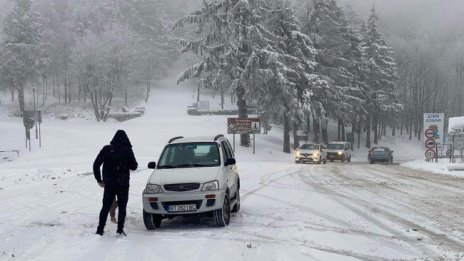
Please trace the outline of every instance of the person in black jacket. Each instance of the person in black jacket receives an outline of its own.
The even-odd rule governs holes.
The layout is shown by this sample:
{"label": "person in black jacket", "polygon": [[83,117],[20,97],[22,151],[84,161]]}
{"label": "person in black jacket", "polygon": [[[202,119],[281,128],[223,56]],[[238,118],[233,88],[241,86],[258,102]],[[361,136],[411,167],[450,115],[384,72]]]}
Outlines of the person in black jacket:
{"label": "person in black jacket", "polygon": [[[118,213],[118,224],[117,233],[121,235],[126,235],[123,229],[125,220],[128,198],[130,174],[130,170],[137,170],[138,164],[132,150],[132,146],[126,134],[123,130],[118,130],[109,145],[104,146],[94,161],[93,168],[94,176],[100,187],[104,188],[103,201],[103,205],[99,217],[99,224],[97,228],[96,234],[103,236],[106,223],[112,204],[116,196],[119,210]],[[103,163],[103,180],[101,176],[100,168]]]}

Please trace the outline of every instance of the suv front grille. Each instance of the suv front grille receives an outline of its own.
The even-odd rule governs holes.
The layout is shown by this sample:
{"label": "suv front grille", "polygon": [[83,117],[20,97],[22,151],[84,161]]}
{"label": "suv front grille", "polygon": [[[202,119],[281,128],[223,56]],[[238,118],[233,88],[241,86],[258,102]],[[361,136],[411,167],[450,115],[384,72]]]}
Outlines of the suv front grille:
{"label": "suv front grille", "polygon": [[168,184],[164,185],[164,189],[167,191],[186,191],[195,190],[199,189],[200,185],[200,183],[183,183],[179,184]]}

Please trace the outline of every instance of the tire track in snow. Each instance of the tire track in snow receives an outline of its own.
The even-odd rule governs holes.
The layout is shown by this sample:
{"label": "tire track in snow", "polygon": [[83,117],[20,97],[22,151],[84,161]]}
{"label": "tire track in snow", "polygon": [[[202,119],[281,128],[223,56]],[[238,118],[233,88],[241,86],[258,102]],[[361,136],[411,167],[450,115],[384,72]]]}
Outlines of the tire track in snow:
{"label": "tire track in snow", "polygon": [[[462,251],[462,247],[461,240],[457,240],[450,238],[445,235],[437,233],[415,222],[400,216],[393,212],[402,212],[397,209],[388,210],[386,206],[382,206],[382,204],[377,204],[374,208],[371,201],[375,198],[381,198],[385,201],[392,201],[395,203],[399,203],[395,200],[380,196],[379,191],[372,190],[372,187],[368,186],[364,186],[358,189],[355,185],[349,188],[351,189],[346,189],[346,187],[338,187],[334,189],[329,185],[324,188],[333,193],[338,195],[339,202],[343,205],[377,225],[396,235],[399,235],[395,230],[391,230],[378,215],[385,217],[386,220],[401,224],[407,227],[417,228],[429,238],[442,242],[444,241],[448,246],[452,246],[459,251]],[[365,177],[355,175],[356,171],[350,171],[350,169],[333,167],[331,172],[338,180],[348,184],[354,180],[359,181],[360,177],[368,179]],[[432,254],[436,255],[436,252],[430,252],[429,248],[421,247],[422,250],[429,256]],[[369,201],[358,197],[370,190],[370,194],[365,197],[370,199]],[[409,211],[414,210],[408,207]],[[417,244],[413,244],[414,248]],[[309,183],[313,185],[315,183]]]}

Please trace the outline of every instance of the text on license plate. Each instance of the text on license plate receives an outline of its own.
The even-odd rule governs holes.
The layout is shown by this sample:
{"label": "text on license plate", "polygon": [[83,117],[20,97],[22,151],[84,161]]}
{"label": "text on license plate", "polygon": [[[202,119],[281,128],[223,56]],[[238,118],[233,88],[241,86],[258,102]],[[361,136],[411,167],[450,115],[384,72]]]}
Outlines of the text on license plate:
{"label": "text on license plate", "polygon": [[197,209],[196,204],[187,204],[185,205],[170,205],[169,208],[169,212],[177,212],[192,211],[196,211]]}

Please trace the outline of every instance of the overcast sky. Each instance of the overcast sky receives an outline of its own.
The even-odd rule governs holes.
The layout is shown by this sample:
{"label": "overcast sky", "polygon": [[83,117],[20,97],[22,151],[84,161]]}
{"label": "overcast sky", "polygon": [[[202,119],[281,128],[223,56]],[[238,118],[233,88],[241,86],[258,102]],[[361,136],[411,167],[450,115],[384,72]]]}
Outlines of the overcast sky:
{"label": "overcast sky", "polygon": [[353,5],[355,9],[363,18],[367,18],[374,2],[379,17],[383,20],[382,24],[388,28],[401,30],[408,29],[412,32],[421,33],[433,31],[447,31],[456,30],[462,33],[464,30],[464,0],[373,0],[339,0],[339,2]]}
{"label": "overcast sky", "polygon": [[448,57],[451,57],[458,53],[464,54],[464,0],[338,0],[343,7],[346,4],[352,5],[354,10],[360,15],[363,20],[366,20],[372,8],[373,4],[375,4],[377,14],[380,19],[380,25],[383,33],[391,43],[397,47],[403,47],[408,46],[414,48],[415,45],[432,47],[441,52],[445,52]]}

